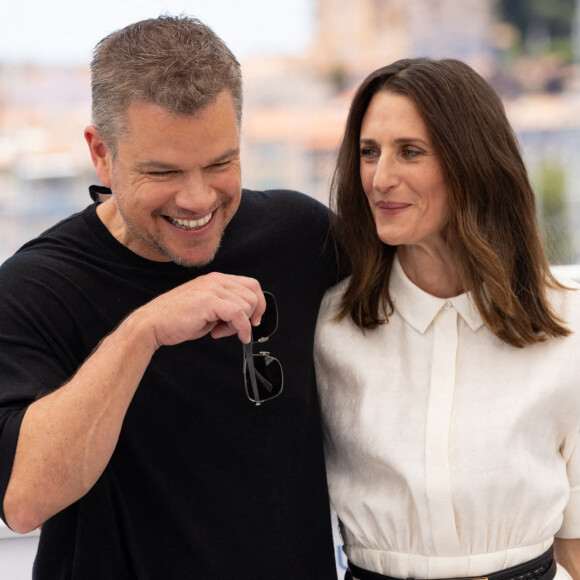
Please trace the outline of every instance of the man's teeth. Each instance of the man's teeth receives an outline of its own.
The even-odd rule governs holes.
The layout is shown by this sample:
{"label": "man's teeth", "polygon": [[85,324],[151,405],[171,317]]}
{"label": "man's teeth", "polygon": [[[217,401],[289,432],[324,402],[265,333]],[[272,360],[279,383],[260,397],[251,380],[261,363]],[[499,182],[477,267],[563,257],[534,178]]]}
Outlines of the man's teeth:
{"label": "man's teeth", "polygon": [[200,228],[208,223],[212,216],[212,213],[211,213],[200,219],[196,220],[189,220],[173,218],[169,218],[170,222],[180,227],[188,229],[196,229]]}

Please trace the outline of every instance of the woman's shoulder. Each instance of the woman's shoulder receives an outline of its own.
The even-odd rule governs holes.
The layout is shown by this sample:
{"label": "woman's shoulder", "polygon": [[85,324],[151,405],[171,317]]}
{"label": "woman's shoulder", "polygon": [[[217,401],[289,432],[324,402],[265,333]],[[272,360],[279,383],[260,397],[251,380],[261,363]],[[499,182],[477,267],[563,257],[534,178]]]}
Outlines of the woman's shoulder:
{"label": "woman's shoulder", "polygon": [[328,289],[324,295],[319,312],[319,323],[323,320],[328,320],[334,318],[338,313],[343,295],[347,288],[351,277],[347,277]]}
{"label": "woman's shoulder", "polygon": [[556,313],[570,329],[576,332],[580,331],[580,283],[564,276],[559,275],[555,278],[563,286],[560,288],[554,288],[549,290],[549,299]]}
{"label": "woman's shoulder", "polygon": [[340,302],[347,288],[350,281],[350,276],[349,276],[327,290],[323,298],[323,304],[332,304]]}

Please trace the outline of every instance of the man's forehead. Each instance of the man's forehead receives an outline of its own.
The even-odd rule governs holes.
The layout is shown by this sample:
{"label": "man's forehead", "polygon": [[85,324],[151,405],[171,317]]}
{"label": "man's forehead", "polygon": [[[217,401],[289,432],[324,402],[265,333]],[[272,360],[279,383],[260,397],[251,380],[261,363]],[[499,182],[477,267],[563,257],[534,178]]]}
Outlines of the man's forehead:
{"label": "man's forehead", "polygon": [[238,158],[240,153],[240,139],[239,130],[233,115],[214,115],[207,119],[169,115],[156,109],[137,108],[132,111],[132,122],[127,133],[118,140],[117,145],[118,160],[123,164],[128,163],[136,170],[158,171],[183,170],[219,164]]}
{"label": "man's forehead", "polygon": [[153,113],[159,116],[163,116],[169,119],[182,120],[194,120],[204,118],[208,112],[217,107],[222,111],[230,109],[237,121],[236,108],[236,104],[230,90],[224,90],[198,107],[188,112],[177,111],[178,107],[164,106],[152,101],[140,100],[134,101],[128,104],[125,110],[125,118],[132,119],[142,114],[147,115]]}

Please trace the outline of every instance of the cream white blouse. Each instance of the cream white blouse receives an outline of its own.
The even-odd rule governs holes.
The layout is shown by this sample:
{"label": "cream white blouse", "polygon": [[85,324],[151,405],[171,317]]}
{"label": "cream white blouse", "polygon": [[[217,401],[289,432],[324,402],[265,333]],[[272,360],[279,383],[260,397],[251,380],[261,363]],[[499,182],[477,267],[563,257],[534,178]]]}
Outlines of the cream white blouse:
{"label": "cream white blouse", "polygon": [[[536,558],[550,547],[555,536],[580,539],[580,334],[580,291],[553,292],[553,304],[575,334],[520,349],[507,345],[488,331],[467,293],[450,299],[439,299],[422,291],[408,279],[396,259],[390,282],[396,310],[387,323],[364,333],[348,318],[338,323],[333,319],[348,279],[327,292],[320,311],[315,344],[315,359],[323,415],[330,496],[339,517],[347,556],[359,567],[398,578],[441,578],[479,576]],[[559,566],[557,579],[570,578],[565,570]]]}

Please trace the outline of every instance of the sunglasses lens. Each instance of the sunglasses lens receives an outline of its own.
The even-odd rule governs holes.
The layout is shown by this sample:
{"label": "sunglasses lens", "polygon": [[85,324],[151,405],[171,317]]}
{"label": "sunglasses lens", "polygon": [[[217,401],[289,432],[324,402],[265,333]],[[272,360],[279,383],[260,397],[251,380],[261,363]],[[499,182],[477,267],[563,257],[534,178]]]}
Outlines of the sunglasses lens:
{"label": "sunglasses lens", "polygon": [[277,359],[265,354],[258,354],[253,356],[254,367],[256,376],[256,381],[258,392],[258,401],[255,400],[254,392],[248,370],[245,374],[245,385],[248,396],[253,402],[262,402],[273,398],[279,395],[283,389],[283,376],[281,364]]}
{"label": "sunglasses lens", "polygon": [[260,325],[252,329],[254,341],[260,341],[272,335],[276,331],[278,323],[278,315],[276,302],[273,295],[268,292],[263,292],[266,300],[266,309],[262,317]]}

